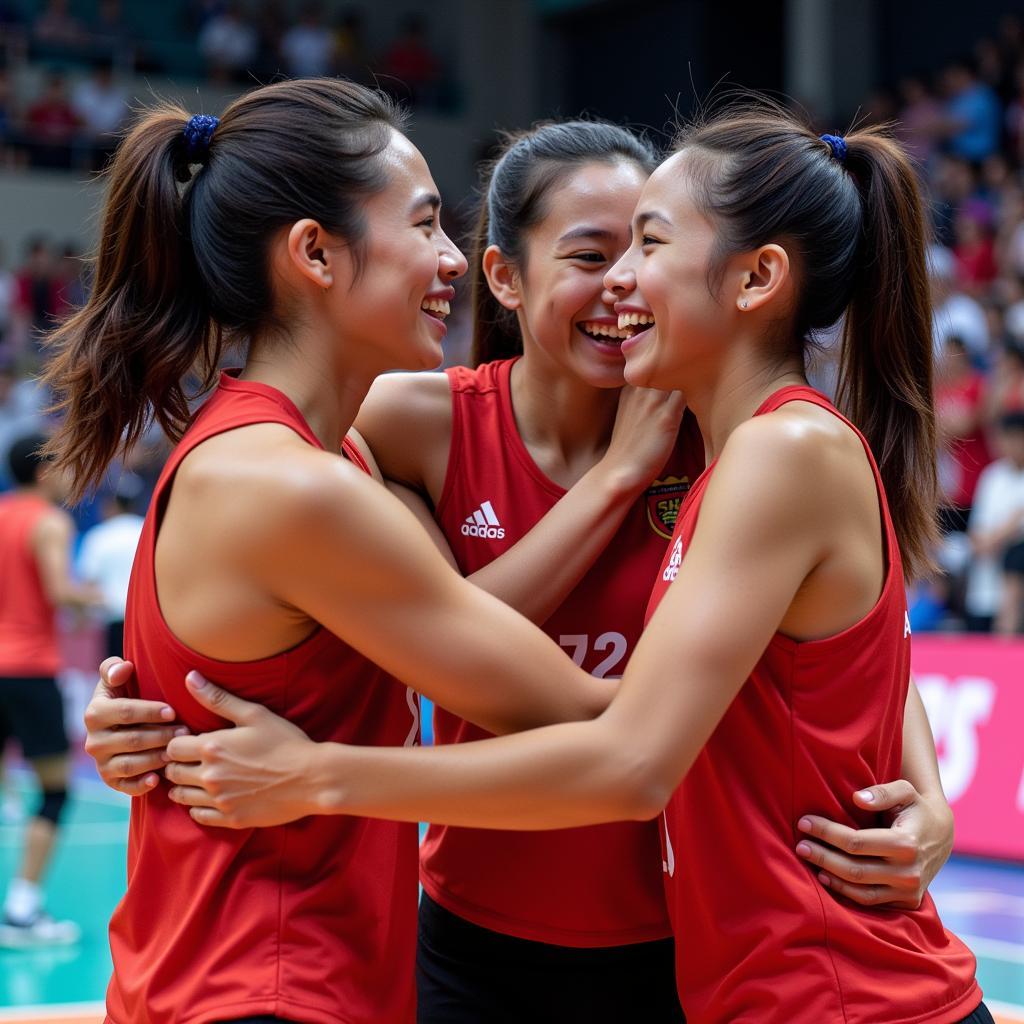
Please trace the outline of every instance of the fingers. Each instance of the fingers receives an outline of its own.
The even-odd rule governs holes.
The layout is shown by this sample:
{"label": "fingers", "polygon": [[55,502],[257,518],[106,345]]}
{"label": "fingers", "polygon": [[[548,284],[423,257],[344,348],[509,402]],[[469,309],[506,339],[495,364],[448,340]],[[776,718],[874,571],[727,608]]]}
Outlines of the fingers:
{"label": "fingers", "polygon": [[114,781],[105,780],[109,787],[134,797],[143,796],[156,787],[159,781],[159,776],[155,774],[148,774],[140,778],[122,779]]}
{"label": "fingers", "polygon": [[193,671],[186,676],[186,685],[199,704],[221,717],[238,724],[247,724],[263,710],[262,706],[244,700],[205,679],[200,673]]}
{"label": "fingers", "polygon": [[174,762],[165,765],[164,772],[165,778],[179,787],[193,787],[212,794],[208,782],[204,777],[205,772],[202,766],[195,764],[186,764]]}
{"label": "fingers", "polygon": [[913,785],[907,780],[900,779],[888,783],[876,785],[854,793],[853,797],[858,806],[867,809],[882,811],[898,811],[920,799],[920,795]]}
{"label": "fingers", "polygon": [[100,766],[99,771],[104,782],[113,788],[121,788],[120,783],[138,779],[147,774],[154,774],[162,771],[166,764],[163,751],[154,751],[143,754],[115,756],[111,758]]}
{"label": "fingers", "polygon": [[215,759],[218,749],[215,740],[211,738],[218,734],[213,733],[199,736],[189,735],[172,739],[168,744],[166,751],[167,759],[172,762],[191,763]]}
{"label": "fingers", "polygon": [[175,785],[168,790],[168,796],[174,802],[187,807],[202,807],[216,809],[215,798],[203,789],[193,786]]}
{"label": "fingers", "polygon": [[121,726],[161,723],[175,720],[175,712],[170,706],[160,702],[139,700],[128,698],[110,698],[96,696],[88,705],[85,712],[84,719],[87,731],[94,732]]}
{"label": "fingers", "polygon": [[805,815],[798,822],[798,830],[854,857],[878,857],[901,863],[912,863],[917,855],[917,846],[913,836],[893,829],[883,828],[857,830],[819,816]]}
{"label": "fingers", "polygon": [[100,668],[100,678],[109,689],[116,689],[125,685],[134,673],[134,667],[131,663],[115,656],[102,661]]}
{"label": "fingers", "polygon": [[842,896],[860,905],[872,907],[886,905],[904,909],[917,909],[920,905],[922,895],[915,892],[908,892],[884,885],[860,885],[843,881],[820,871],[818,878],[820,884],[834,894]]}
{"label": "fingers", "polygon": [[98,761],[120,754],[146,751],[163,750],[174,737],[188,734],[187,728],[182,726],[156,726],[144,725],[137,728],[101,729],[93,731],[86,738],[84,748],[89,755]]}
{"label": "fingers", "polygon": [[169,791],[168,795],[173,802],[190,808],[189,812],[194,821],[202,825],[229,828],[239,828],[246,827],[231,815],[217,805],[213,798],[202,789],[186,786],[174,786]]}
{"label": "fingers", "polygon": [[834,879],[854,884],[861,888],[872,887],[885,887],[897,890],[905,897],[912,892],[916,892],[920,885],[920,875],[913,865],[901,865],[885,859],[852,856],[808,840],[802,840],[796,847],[796,853],[805,860],[819,868]]}

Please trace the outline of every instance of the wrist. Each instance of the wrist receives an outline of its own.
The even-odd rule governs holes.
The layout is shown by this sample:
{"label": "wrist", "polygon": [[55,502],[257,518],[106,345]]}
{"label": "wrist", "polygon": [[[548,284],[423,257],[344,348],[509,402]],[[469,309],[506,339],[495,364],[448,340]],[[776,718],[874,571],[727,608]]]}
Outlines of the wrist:
{"label": "wrist", "polygon": [[345,749],[342,745],[334,743],[312,743],[308,756],[308,768],[306,775],[310,807],[309,814],[316,815],[333,815],[346,813],[343,758]]}
{"label": "wrist", "polygon": [[610,503],[631,503],[644,491],[651,481],[646,475],[639,473],[637,468],[614,460],[609,460],[606,456],[593,469],[603,494]]}

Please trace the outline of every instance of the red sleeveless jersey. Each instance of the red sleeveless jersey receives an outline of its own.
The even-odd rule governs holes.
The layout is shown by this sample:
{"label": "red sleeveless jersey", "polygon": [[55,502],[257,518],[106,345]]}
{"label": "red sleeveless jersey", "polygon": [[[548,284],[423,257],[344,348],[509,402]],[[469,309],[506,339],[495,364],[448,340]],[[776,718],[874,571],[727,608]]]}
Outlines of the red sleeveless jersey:
{"label": "red sleeveless jersey", "polygon": [[[115,971],[108,992],[108,1021],[123,1024],[198,1024],[268,1014],[315,1024],[406,1024],[413,1020],[417,841],[416,826],[345,816],[308,817],[285,826],[240,831],[201,827],[168,798],[165,784],[131,804],[127,893],[112,918],[110,936]],[[176,469],[188,453],[211,436],[252,423],[281,423],[318,448],[319,442],[293,404],[274,388],[225,376],[169,459],[152,498],[133,569],[126,616],[126,655],[137,667],[133,696],[170,702],[193,732],[215,729],[226,724],[194,702],[183,683],[192,667],[246,699],[257,701],[299,725],[312,739],[364,745],[404,745],[417,739],[418,713],[413,694],[324,628],[283,654],[244,663],[223,662],[193,652],[173,635],[160,612],[154,577],[155,539]],[[346,443],[346,454],[365,469],[362,459]]]}
{"label": "red sleeveless jersey", "polygon": [[[902,753],[902,726],[910,666],[909,626],[900,554],[880,477],[865,439],[858,433],[875,473],[888,555],[884,589],[874,609],[855,625],[827,639],[799,643],[777,632],[662,815],[663,871],[675,936],[677,984],[689,1024],[792,1022],[796,1024],[947,1024],[969,1015],[980,1001],[973,955],[943,927],[929,895],[917,911],[869,909],[829,894],[794,850],[802,835],[796,828],[800,815],[812,811],[855,828],[885,827],[882,818],[853,806],[853,791],[900,776]],[[693,534],[714,462],[691,488],[650,599],[649,619],[677,573]],[[756,411],[760,416],[793,401],[809,402],[840,416],[824,397],[806,386],[781,388]]]}
{"label": "red sleeveless jersey", "polygon": [[[599,947],[665,938],[670,932],[658,868],[658,839],[655,824],[630,822],[541,832],[502,831],[431,825],[421,849],[421,882],[431,897],[454,913],[478,925],[516,937],[573,947]],[[471,574],[506,551],[534,527],[566,492],[538,469],[516,429],[508,386],[513,359],[485,364],[474,370],[462,367],[448,370],[452,396],[453,430],[446,480],[436,515],[464,575]],[[694,420],[688,415],[678,446],[658,480],[631,510],[604,553],[543,628],[580,665],[597,676],[619,677],[641,630],[644,605],[684,493],[704,465],[704,448]],[[488,733],[437,707],[434,718],[435,737],[443,744],[487,737]]]}
{"label": "red sleeveless jersey", "polygon": [[60,666],[55,620],[55,608],[45,593],[32,543],[32,534],[41,519],[54,511],[45,499],[34,494],[13,493],[0,497],[0,676],[55,676]]}

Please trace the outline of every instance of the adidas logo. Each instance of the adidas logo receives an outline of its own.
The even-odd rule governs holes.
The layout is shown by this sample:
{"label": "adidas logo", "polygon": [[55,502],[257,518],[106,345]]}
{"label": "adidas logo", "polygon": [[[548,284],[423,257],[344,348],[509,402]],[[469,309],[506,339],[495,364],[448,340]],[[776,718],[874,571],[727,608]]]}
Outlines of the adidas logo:
{"label": "adidas logo", "polygon": [[481,537],[491,539],[503,539],[506,531],[501,526],[490,501],[484,501],[476,511],[466,518],[461,528],[462,534],[466,536]]}

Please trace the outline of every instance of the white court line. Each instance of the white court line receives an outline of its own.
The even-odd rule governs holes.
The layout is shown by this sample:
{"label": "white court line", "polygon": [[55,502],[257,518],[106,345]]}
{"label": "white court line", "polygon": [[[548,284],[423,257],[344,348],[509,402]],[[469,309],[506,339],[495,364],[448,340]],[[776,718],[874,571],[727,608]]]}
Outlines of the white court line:
{"label": "white court line", "polygon": [[105,1014],[105,1003],[70,1003],[68,1004],[52,1004],[17,1007],[0,1008],[0,1020],[23,1019],[47,1019],[61,1017],[91,1019],[102,1018]]}

